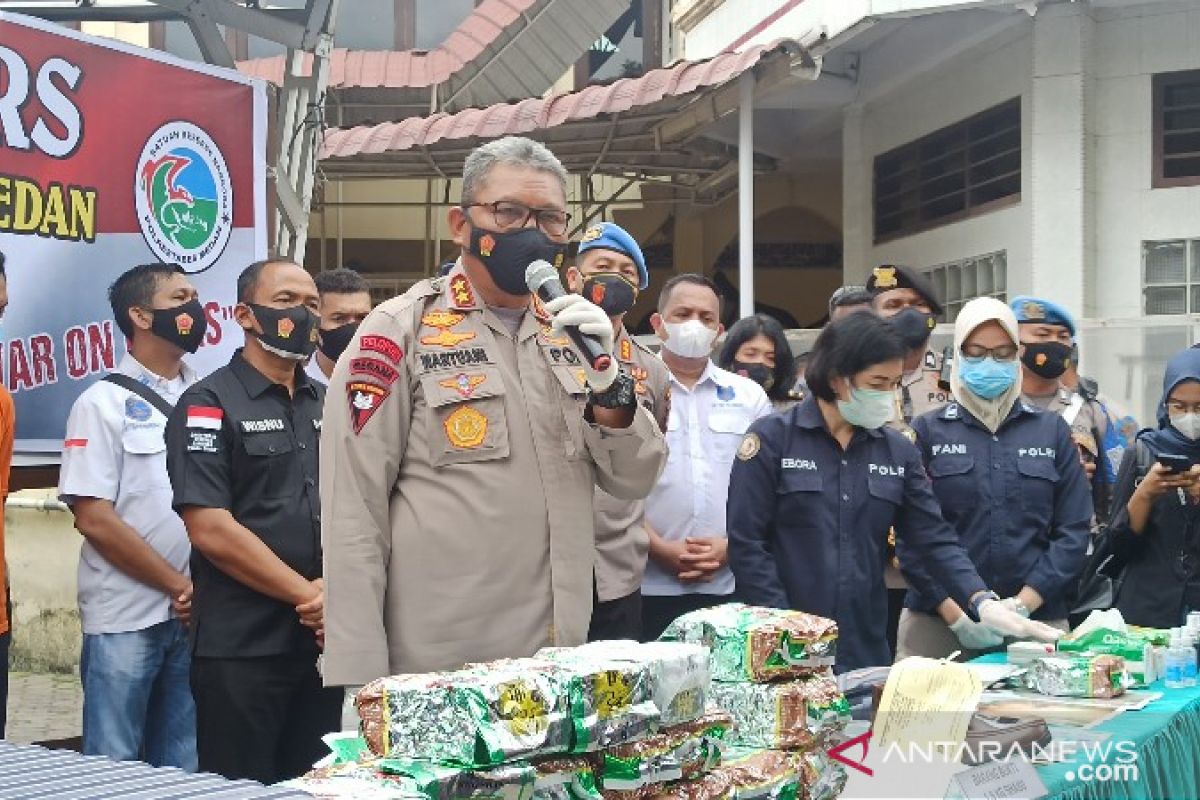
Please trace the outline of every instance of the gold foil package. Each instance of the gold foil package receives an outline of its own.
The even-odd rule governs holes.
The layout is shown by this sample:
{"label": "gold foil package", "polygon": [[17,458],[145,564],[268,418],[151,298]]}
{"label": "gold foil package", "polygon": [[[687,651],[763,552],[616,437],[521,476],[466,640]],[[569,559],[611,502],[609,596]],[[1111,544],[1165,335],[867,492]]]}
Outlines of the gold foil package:
{"label": "gold foil package", "polygon": [[663,640],[705,645],[711,649],[710,669],[712,680],[723,682],[758,682],[801,677],[826,670],[833,665],[836,650],[837,626],[834,621],[806,613],[729,603],[683,615],[675,620],[662,635]]}
{"label": "gold foil package", "polygon": [[1126,680],[1124,658],[1112,655],[1060,655],[1038,659],[1030,663],[1024,678],[1027,687],[1046,695],[1100,698],[1116,697],[1124,693]]}
{"label": "gold foil package", "polygon": [[734,790],[727,776],[714,773],[710,773],[694,780],[680,782],[661,787],[648,795],[648,800],[732,800],[734,796]]}
{"label": "gold foil package", "polygon": [[764,684],[738,683],[714,683],[709,693],[714,703],[731,714],[736,724],[735,742],[741,746],[770,749],[805,749],[823,746],[845,727],[850,717],[849,705],[837,686],[836,679],[830,676],[818,676],[788,682]]}
{"label": "gold foil package", "polygon": [[777,750],[766,750],[737,747],[731,747],[723,755],[722,764],[715,772],[728,778],[733,789],[735,800],[798,800],[801,780],[801,759],[799,754]]}
{"label": "gold foil package", "polygon": [[527,756],[563,753],[570,749],[573,733],[566,686],[561,669],[551,662],[534,659],[517,659],[455,672],[392,676],[366,684],[356,697],[362,735],[375,755],[428,759],[465,767],[484,767]]}

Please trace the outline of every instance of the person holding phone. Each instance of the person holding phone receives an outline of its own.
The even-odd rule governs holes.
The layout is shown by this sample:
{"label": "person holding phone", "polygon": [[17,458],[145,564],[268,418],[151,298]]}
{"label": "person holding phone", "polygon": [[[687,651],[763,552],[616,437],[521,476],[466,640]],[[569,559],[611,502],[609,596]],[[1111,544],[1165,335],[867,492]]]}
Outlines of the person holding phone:
{"label": "person holding phone", "polygon": [[1200,350],[1188,349],[1171,358],[1164,373],[1163,394],[1158,409],[1158,429],[1140,432],[1134,447],[1126,449],[1117,477],[1110,530],[1116,569],[1109,573],[1122,575],[1115,583],[1115,604],[1129,624],[1160,628],[1177,627],[1184,622],[1189,611],[1200,610]]}

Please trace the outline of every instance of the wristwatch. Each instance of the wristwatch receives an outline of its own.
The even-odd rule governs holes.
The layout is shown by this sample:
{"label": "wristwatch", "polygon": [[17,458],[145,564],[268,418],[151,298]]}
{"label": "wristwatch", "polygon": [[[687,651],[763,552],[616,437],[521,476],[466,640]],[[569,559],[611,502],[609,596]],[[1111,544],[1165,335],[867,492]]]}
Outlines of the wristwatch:
{"label": "wristwatch", "polygon": [[609,409],[620,409],[634,407],[636,403],[635,381],[628,373],[619,369],[613,382],[604,392],[597,392],[588,385],[587,394],[587,404]]}
{"label": "wristwatch", "polygon": [[979,609],[982,603],[987,600],[1000,600],[999,596],[993,591],[988,590],[976,593],[971,599],[970,602],[975,620],[979,621]]}

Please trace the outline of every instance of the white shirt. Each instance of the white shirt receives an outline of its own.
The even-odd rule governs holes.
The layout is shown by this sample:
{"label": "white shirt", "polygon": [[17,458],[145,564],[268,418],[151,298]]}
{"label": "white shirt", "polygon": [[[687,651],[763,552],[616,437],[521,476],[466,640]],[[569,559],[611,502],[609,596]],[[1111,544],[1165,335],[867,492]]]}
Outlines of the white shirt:
{"label": "white shirt", "polygon": [[[141,397],[103,379],[93,384],[75,400],[68,419],[58,488],[60,500],[71,505],[77,497],[111,500],[119,517],[132,528],[175,569],[187,575],[190,547],[184,524],[172,508],[172,490],[166,467],[165,416]],[[82,626],[84,634],[114,633],[141,630],[168,620],[171,616],[169,596],[129,576],[112,565],[85,539],[81,549],[77,583]],[[139,380],[172,404],[199,378],[186,363],[179,378],[169,381],[148,371],[128,353],[115,370]]]}
{"label": "white shirt", "polygon": [[318,358],[315,352],[307,362],[304,369],[305,374],[312,380],[322,386],[328,385],[328,379],[322,371],[318,362]]}
{"label": "white shirt", "polygon": [[[689,390],[672,376],[672,400],[667,432],[668,460],[658,483],[646,500],[645,518],[657,534],[668,541],[681,541],[688,537],[725,537],[728,487],[734,457],[746,431],[754,421],[771,413],[773,408],[763,389],[754,381],[721,369],[710,362],[694,388]],[[728,595],[734,590],[734,577],[727,566],[717,572],[712,581],[684,584],[650,559],[642,583],[642,594],[654,596],[692,594]]]}

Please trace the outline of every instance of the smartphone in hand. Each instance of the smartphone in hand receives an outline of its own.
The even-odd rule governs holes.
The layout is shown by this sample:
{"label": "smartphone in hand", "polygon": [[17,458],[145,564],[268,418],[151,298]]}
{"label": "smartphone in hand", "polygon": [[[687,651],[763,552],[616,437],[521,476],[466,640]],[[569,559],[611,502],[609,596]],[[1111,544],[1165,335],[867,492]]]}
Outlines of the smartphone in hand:
{"label": "smartphone in hand", "polygon": [[1179,474],[1187,471],[1192,467],[1192,462],[1190,458],[1186,456],[1161,453],[1156,458],[1158,464],[1162,465],[1169,474]]}

